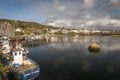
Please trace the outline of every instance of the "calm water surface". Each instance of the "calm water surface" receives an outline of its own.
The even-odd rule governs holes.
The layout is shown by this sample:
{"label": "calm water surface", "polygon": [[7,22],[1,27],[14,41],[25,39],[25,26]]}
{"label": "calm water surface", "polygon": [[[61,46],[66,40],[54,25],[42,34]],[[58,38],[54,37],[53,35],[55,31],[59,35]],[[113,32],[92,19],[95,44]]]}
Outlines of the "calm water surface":
{"label": "calm water surface", "polygon": [[[34,60],[40,65],[41,73],[38,80],[104,80],[120,80],[120,37],[96,36],[85,36],[83,37],[52,37],[47,41],[49,42],[42,42],[36,41],[38,42],[28,42],[23,46],[25,46],[30,49],[28,50],[30,51],[29,56],[30,57]],[[88,50],[88,46],[93,42],[98,42],[101,47],[101,48],[100,52],[96,53],[90,53]]]}

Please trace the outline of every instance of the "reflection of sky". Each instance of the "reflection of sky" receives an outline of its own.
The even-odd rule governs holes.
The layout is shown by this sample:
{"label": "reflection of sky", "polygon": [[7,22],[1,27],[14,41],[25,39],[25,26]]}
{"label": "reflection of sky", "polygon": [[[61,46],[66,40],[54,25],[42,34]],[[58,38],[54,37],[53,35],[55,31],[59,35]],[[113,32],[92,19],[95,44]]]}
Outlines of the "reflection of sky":
{"label": "reflection of sky", "polygon": [[[61,50],[68,49],[83,49],[83,50],[87,49],[89,45],[93,42],[95,42],[99,44],[100,44],[101,48],[101,51],[106,52],[106,51],[110,51],[119,50],[120,48],[119,42],[120,43],[119,37],[105,37],[91,36],[93,37],[88,36],[76,37],[66,37],[68,36],[61,37],[57,37],[53,36],[55,37],[51,37],[49,41],[51,42],[48,42],[47,47],[49,47],[55,49]],[[30,48],[38,47],[43,45],[47,45],[45,44],[44,44],[39,41],[40,42],[29,42],[23,43],[25,47],[30,47],[28,48],[32,47]]]}
{"label": "reflection of sky", "polygon": [[[75,39],[79,40],[77,42],[71,41],[71,38],[66,40],[69,40],[65,42],[48,42],[47,44],[39,46],[40,47],[35,48],[31,48],[30,51],[32,51],[29,55],[32,59],[37,61],[39,63],[41,70],[41,74],[40,76],[41,80],[47,79],[50,80],[86,80],[90,79],[92,80],[96,80],[96,76],[97,77],[101,80],[105,79],[110,80],[115,80],[114,78],[118,77],[119,80],[120,78],[120,77],[116,75],[120,74],[120,69],[119,71],[120,65],[120,56],[119,51],[120,53],[120,47],[118,43],[120,42],[118,37],[116,40],[116,37],[110,38],[112,37],[107,37],[103,36],[105,37],[87,37],[81,38],[78,37]],[[101,48],[100,52],[96,54],[93,54],[89,53],[88,48],[89,44],[94,41],[100,44]],[[115,74],[116,76],[114,76]],[[87,78],[89,79],[86,79]]]}
{"label": "reflection of sky", "polygon": [[[76,49],[85,47],[86,49],[90,43],[95,42],[99,43],[101,47],[101,49],[106,50],[111,50],[109,51],[118,50],[120,49],[120,45],[119,44],[120,42],[118,38],[116,40],[115,37],[96,37],[92,36],[94,37],[74,37],[70,38],[72,37],[68,38],[70,37],[65,37],[59,38],[55,37],[55,41],[53,37],[51,41],[53,43],[49,43],[47,46],[52,48],[59,49],[69,49],[76,48]],[[60,40],[62,41],[60,43],[56,43],[57,41],[57,40],[61,41]]]}

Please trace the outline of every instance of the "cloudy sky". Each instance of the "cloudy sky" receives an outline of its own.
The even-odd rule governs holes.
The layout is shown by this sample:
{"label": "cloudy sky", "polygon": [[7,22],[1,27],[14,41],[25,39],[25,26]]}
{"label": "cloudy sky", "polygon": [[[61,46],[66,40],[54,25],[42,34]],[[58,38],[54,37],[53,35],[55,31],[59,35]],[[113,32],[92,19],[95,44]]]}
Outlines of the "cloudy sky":
{"label": "cloudy sky", "polygon": [[100,24],[101,23],[107,24],[111,22],[117,24],[117,26],[120,22],[120,0],[0,0],[0,18],[14,19],[15,20],[32,21],[47,24],[55,26],[57,25],[61,26],[65,25],[66,26],[73,26],[74,23],[74,26],[81,26],[85,24],[86,25],[96,24],[96,22]]}

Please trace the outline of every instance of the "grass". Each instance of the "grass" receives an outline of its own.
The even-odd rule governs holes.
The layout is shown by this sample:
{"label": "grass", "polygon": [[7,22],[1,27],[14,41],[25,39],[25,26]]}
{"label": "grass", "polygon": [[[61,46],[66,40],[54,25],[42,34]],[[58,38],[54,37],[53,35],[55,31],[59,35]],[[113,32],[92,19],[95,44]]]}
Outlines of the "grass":
{"label": "grass", "polygon": [[8,71],[9,73],[9,68],[8,67],[3,65],[1,61],[1,57],[2,55],[0,51],[0,73],[1,71],[3,75],[6,76],[7,76]]}
{"label": "grass", "polygon": [[8,71],[9,73],[9,68],[5,66],[0,62],[0,70],[4,76],[7,76]]}

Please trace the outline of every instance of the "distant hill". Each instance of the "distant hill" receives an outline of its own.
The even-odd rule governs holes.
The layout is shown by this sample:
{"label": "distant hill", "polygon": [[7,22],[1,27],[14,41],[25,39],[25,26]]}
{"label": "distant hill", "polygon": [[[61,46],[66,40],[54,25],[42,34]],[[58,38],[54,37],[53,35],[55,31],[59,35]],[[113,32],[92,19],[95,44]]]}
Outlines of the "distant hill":
{"label": "distant hill", "polygon": [[22,29],[27,28],[32,28],[33,27],[41,29],[46,28],[58,28],[56,27],[51,26],[40,24],[41,23],[32,22],[28,22],[17,20],[12,20],[4,19],[0,19],[0,22],[8,22],[15,28],[24,28]]}
{"label": "distant hill", "polygon": [[58,29],[60,28],[56,27],[45,25],[39,23],[33,22],[28,22],[17,20],[12,20],[4,19],[0,19],[0,22],[6,22],[11,24],[13,28],[17,29],[18,28],[22,28],[25,32],[30,33],[32,32],[37,34],[38,32],[38,34],[43,33],[45,33],[46,30],[53,29]]}

